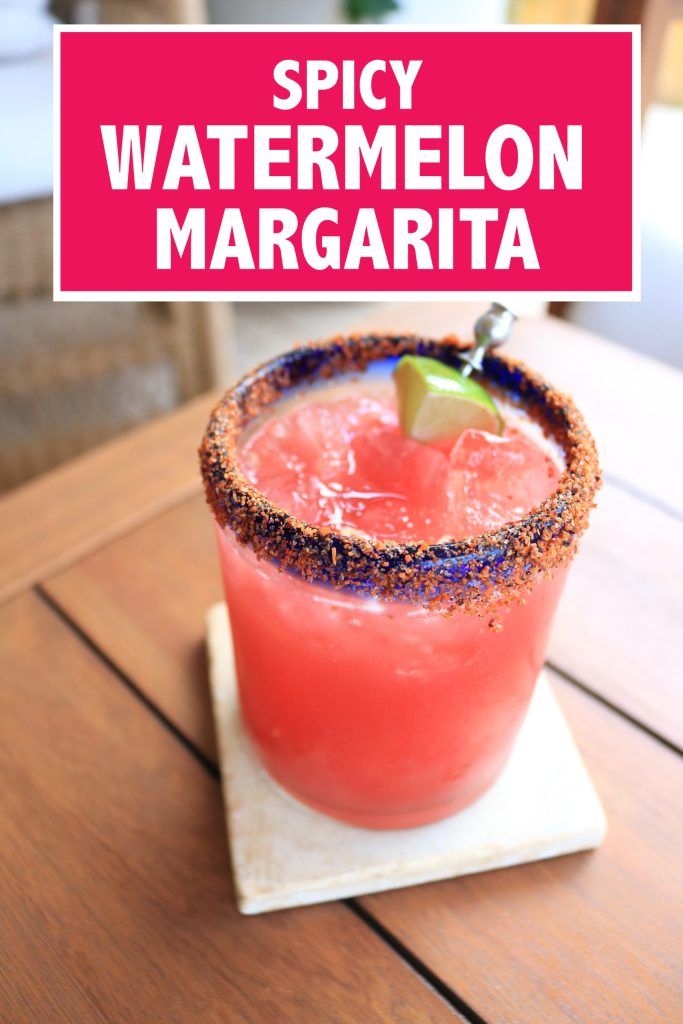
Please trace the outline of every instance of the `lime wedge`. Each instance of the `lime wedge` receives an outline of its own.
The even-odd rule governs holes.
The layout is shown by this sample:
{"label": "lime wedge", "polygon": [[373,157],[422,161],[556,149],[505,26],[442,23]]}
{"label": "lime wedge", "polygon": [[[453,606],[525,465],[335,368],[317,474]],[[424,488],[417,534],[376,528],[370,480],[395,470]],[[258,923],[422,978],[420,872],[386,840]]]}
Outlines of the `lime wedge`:
{"label": "lime wedge", "polygon": [[477,381],[463,375],[453,368],[435,359],[421,356],[407,355],[401,358],[394,372],[398,400],[400,424],[403,433],[421,442],[456,440],[466,429],[477,429],[500,435],[504,428],[504,422],[491,396]]}

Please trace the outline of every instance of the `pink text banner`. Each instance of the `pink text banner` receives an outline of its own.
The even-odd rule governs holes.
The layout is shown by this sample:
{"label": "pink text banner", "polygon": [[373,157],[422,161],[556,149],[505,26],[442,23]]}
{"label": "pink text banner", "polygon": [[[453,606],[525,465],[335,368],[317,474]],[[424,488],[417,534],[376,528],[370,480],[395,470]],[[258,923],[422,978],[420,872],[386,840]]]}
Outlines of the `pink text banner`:
{"label": "pink text banner", "polygon": [[55,298],[284,298],[467,297],[531,293],[548,298],[639,298],[633,207],[638,68],[633,30],[422,31],[289,29],[231,30],[58,30],[56,35]]}

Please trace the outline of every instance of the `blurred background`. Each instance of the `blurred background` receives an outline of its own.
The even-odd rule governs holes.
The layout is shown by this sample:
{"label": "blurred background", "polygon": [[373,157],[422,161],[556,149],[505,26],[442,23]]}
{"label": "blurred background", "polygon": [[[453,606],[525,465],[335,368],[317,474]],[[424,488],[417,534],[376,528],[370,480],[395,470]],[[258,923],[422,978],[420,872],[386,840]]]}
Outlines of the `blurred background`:
{"label": "blurred background", "polygon": [[236,373],[299,340],[343,331],[382,307],[371,303],[52,303],[52,123],[51,51],[53,23],[306,23],[383,22],[389,24],[546,24],[641,23],[643,48],[642,303],[597,303],[529,304],[529,315],[559,315],[627,346],[683,368],[683,0],[53,0],[0,0],[0,491],[5,491],[102,441],[176,407],[202,391],[228,383]]}

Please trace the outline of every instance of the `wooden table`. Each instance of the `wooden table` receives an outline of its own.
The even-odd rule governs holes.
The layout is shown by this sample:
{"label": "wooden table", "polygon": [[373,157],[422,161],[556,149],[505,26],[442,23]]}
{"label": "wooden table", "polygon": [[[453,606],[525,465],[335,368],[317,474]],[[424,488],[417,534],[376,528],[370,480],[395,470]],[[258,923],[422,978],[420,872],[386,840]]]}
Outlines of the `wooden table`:
{"label": "wooden table", "polygon": [[[683,713],[681,647],[683,375],[557,321],[520,323],[512,348],[575,396],[597,434],[607,481],[562,604],[548,657],[554,685],[606,806],[610,835],[599,851],[446,882],[250,919],[239,918],[233,902],[207,689],[203,639],[205,607],[220,596],[209,518],[200,493],[195,453],[211,401],[209,396],[46,475],[0,502],[0,751],[3,893],[0,908],[0,1021],[36,1024],[111,1022],[279,1022],[437,1022],[673,1024],[683,1019],[681,960]],[[384,325],[440,333],[472,324],[473,307],[435,305],[400,307],[383,317]]]}

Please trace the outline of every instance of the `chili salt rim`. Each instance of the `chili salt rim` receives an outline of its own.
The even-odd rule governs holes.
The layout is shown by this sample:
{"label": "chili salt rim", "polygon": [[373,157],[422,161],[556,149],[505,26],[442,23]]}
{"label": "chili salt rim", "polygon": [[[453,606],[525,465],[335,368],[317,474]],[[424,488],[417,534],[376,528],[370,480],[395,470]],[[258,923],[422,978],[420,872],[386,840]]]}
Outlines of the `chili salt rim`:
{"label": "chili salt rim", "polygon": [[594,440],[573,401],[515,359],[498,354],[487,354],[483,368],[488,384],[522,400],[527,411],[563,449],[566,465],[552,494],[520,520],[467,539],[434,544],[374,540],[311,525],[274,504],[248,481],[238,465],[237,442],[244,427],[292,387],[305,382],[322,381],[343,372],[363,371],[370,363],[408,353],[432,356],[451,365],[459,366],[458,353],[468,346],[453,335],[438,341],[414,335],[355,335],[297,348],[260,366],[227,391],[212,412],[199,452],[207,500],[220,527],[230,527],[241,544],[250,546],[258,557],[266,559],[306,580],[320,582],[386,599],[393,598],[448,608],[478,608],[523,594],[539,576],[562,566],[572,558],[579,538],[586,528],[601,477]]}

